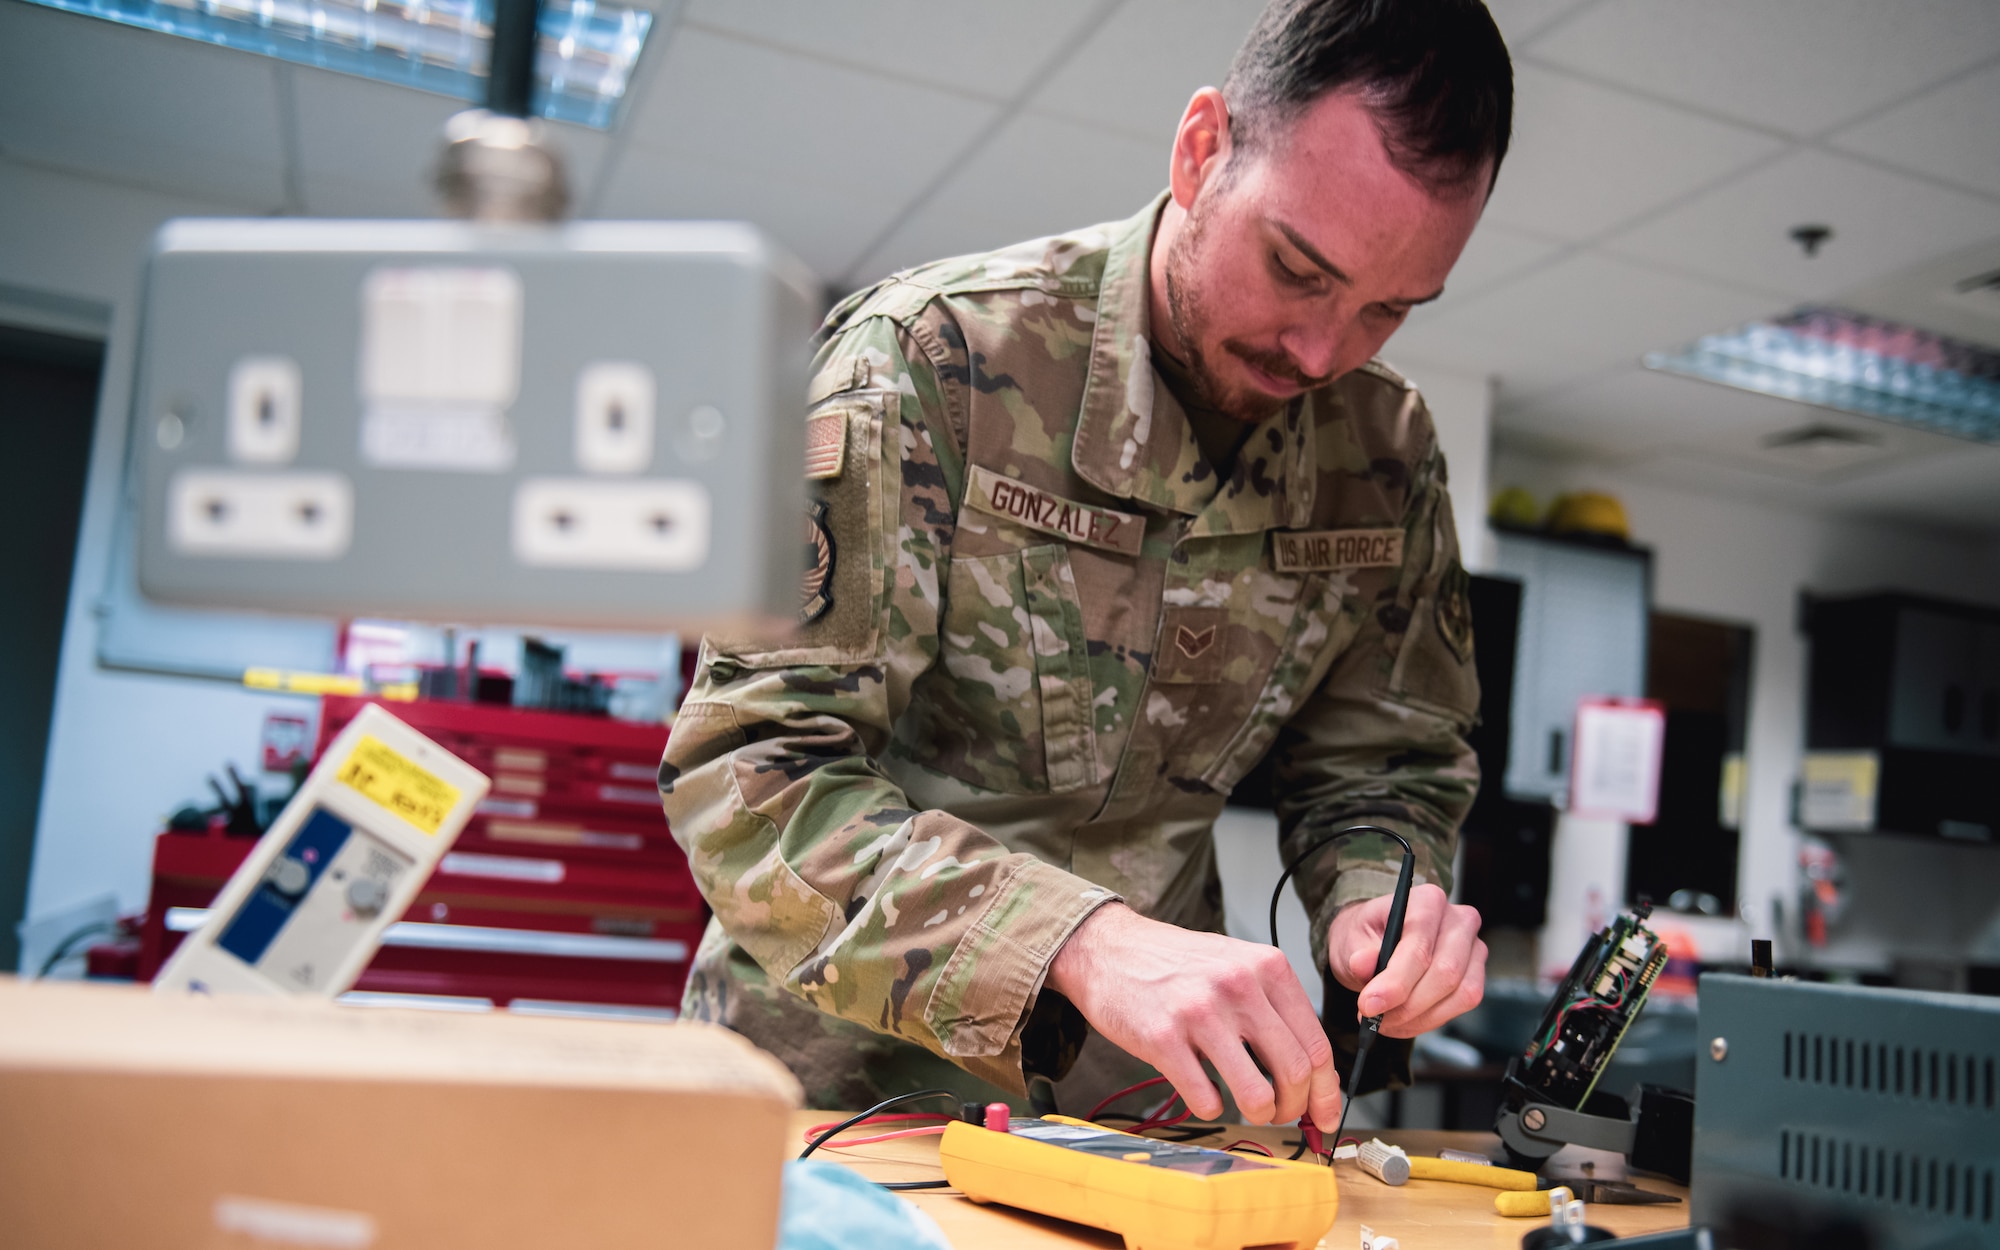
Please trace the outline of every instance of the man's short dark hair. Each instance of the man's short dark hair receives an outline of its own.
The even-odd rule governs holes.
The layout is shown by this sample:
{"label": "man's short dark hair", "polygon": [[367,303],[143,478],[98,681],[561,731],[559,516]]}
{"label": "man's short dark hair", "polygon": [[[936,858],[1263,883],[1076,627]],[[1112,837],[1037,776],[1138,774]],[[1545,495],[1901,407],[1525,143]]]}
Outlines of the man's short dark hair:
{"label": "man's short dark hair", "polygon": [[1407,173],[1439,189],[1464,189],[1484,170],[1496,177],[1510,138],[1513,97],[1511,61],[1501,35],[1482,0],[1271,0],[1234,58],[1222,91],[1232,115],[1231,138],[1253,151],[1263,148],[1278,129],[1330,92],[1356,90],[1373,110],[1393,163]]}

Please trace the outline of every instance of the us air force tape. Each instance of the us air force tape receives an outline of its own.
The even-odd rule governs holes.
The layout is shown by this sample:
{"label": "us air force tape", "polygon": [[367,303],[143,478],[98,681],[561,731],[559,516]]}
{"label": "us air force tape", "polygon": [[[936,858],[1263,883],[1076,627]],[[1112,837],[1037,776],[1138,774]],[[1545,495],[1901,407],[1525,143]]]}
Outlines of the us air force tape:
{"label": "us air force tape", "polygon": [[1363,569],[1400,567],[1404,557],[1404,531],[1400,529],[1343,529],[1338,530],[1303,532],[1272,532],[1273,565],[1280,572],[1337,572]]}

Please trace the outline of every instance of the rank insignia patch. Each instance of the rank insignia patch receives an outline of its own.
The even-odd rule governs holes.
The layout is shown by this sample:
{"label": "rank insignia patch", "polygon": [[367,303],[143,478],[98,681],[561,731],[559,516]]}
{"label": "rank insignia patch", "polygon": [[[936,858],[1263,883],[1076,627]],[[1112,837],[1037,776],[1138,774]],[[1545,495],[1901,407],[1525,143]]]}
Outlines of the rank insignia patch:
{"label": "rank insignia patch", "polygon": [[1183,625],[1177,629],[1175,639],[1178,649],[1190,659],[1198,658],[1212,647],[1217,635],[1217,627],[1213,626],[1197,631]]}
{"label": "rank insignia patch", "polygon": [[1441,579],[1436,598],[1436,626],[1441,637],[1461,664],[1470,662],[1473,651],[1473,632],[1469,597],[1470,577],[1462,566],[1455,560]]}
{"label": "rank insignia patch", "polygon": [[802,576],[800,624],[811,624],[825,615],[833,605],[832,585],[836,554],[835,545],[828,523],[828,507],[823,501],[812,501],[808,509],[805,539],[805,570]]}

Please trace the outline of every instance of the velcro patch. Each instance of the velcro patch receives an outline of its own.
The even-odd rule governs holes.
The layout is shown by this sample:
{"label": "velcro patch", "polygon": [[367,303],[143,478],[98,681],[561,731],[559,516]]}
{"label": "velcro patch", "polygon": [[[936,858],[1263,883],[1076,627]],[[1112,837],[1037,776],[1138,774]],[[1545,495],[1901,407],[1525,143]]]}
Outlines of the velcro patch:
{"label": "velcro patch", "polygon": [[1038,531],[1127,556],[1138,556],[1143,545],[1145,522],[1140,516],[1078,503],[977,465],[973,467],[965,505]]}
{"label": "velcro patch", "polygon": [[1282,572],[1331,572],[1361,569],[1398,567],[1403,563],[1405,532],[1401,529],[1348,529],[1310,532],[1273,532],[1272,548],[1275,567]]}
{"label": "velcro patch", "polygon": [[828,480],[838,478],[843,470],[848,431],[847,411],[839,410],[812,417],[807,421],[807,442],[805,462],[805,472],[807,480]]}

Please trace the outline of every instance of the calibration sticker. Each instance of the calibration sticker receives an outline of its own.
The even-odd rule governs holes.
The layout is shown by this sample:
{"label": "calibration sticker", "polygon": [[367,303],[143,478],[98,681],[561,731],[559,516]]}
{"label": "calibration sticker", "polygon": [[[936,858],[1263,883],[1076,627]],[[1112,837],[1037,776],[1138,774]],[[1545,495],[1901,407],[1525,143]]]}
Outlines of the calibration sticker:
{"label": "calibration sticker", "polygon": [[1273,532],[1272,548],[1275,567],[1282,572],[1332,572],[1371,568],[1399,567],[1403,562],[1404,531],[1400,529],[1355,529],[1309,532]]}
{"label": "calibration sticker", "polygon": [[338,772],[335,778],[430,835],[435,835],[460,798],[460,790],[426,770],[372,736],[363,736]]}

